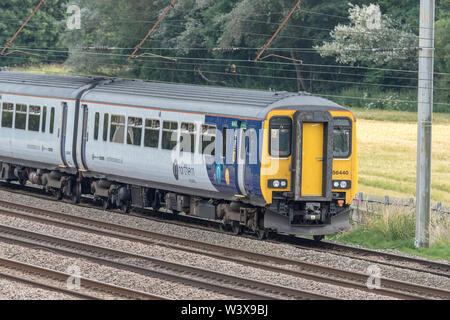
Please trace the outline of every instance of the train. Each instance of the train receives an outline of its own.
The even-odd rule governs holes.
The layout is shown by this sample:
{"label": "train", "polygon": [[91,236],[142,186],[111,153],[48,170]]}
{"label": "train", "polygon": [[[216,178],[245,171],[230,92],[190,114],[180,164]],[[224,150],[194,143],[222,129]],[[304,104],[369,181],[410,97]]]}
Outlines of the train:
{"label": "train", "polygon": [[272,233],[296,236],[313,236],[316,240],[348,229],[352,202],[356,194],[358,177],[356,129],[356,118],[351,111],[327,99],[306,93],[266,91],[152,82],[139,80],[47,75],[5,71],[0,71],[0,180],[41,186],[58,199],[68,198],[74,203],[80,202],[82,196],[89,195],[100,202],[105,210],[118,209],[127,214],[133,208],[152,208],[168,215],[182,214],[199,219],[217,222],[237,234],[244,232],[256,234],[261,239]]}

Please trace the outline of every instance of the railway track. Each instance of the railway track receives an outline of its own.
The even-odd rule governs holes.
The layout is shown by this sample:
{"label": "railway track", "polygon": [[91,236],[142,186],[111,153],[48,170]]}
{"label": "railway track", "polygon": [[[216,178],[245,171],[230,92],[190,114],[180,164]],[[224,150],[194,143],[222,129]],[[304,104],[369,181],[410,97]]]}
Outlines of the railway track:
{"label": "railway track", "polygon": [[165,298],[126,288],[109,284],[104,282],[83,278],[80,279],[80,287],[76,289],[70,290],[67,287],[67,281],[72,275],[42,267],[25,263],[10,259],[0,257],[0,277],[28,284],[37,287],[52,291],[58,292],[78,298],[91,300],[106,299],[104,298],[112,299],[116,298],[121,299],[158,300],[163,300]]}
{"label": "railway track", "polygon": [[[251,299],[333,299],[329,297],[292,288],[230,275],[178,263],[170,262],[154,258],[99,246],[92,245],[35,232],[28,231],[23,229],[0,225],[0,241],[49,250],[53,252],[87,260],[120,269],[189,285],[238,298]],[[133,260],[133,263],[122,262],[126,260]]]}
{"label": "railway track", "polygon": [[[333,254],[349,258],[361,260],[374,263],[378,265],[384,265],[414,271],[427,273],[448,278],[450,278],[450,263],[426,260],[416,257],[410,257],[387,252],[384,252],[337,243],[324,241],[318,242],[305,238],[295,238],[287,236],[277,236],[276,239],[268,240],[277,243],[281,242],[294,245],[301,249]],[[176,224],[181,226],[192,227],[192,223],[197,223],[196,228],[212,232],[220,232],[217,227],[205,227],[204,225],[198,226],[199,222],[191,218],[187,217],[179,216],[177,220],[170,220],[161,213],[153,210],[139,209],[140,213],[135,213],[131,215],[141,218],[156,220],[160,222]],[[55,200],[42,189],[28,186],[23,187],[16,184],[7,184],[0,181],[0,188],[11,192],[11,188],[16,192],[31,196],[37,197],[47,200],[53,201]],[[99,210],[98,206],[94,205],[91,198],[83,198],[84,203],[78,205]],[[207,223],[202,221],[201,223]]]}
{"label": "railway track", "polygon": [[381,278],[381,288],[374,291],[367,288],[366,283],[369,275],[323,266],[315,265],[305,262],[274,256],[260,254],[240,249],[233,248],[197,241],[189,240],[189,247],[185,246],[187,239],[159,233],[127,227],[122,225],[75,216],[47,210],[43,210],[27,206],[0,201],[0,213],[34,220],[38,222],[69,228],[132,241],[136,241],[146,244],[163,246],[233,262],[252,267],[284,274],[356,289],[402,299],[421,299],[425,298],[438,299],[450,299],[450,291],[423,286],[390,279]]}
{"label": "railway track", "polygon": [[[354,259],[357,259],[382,265],[401,268],[419,272],[424,272],[435,275],[450,278],[450,264],[436,261],[432,261],[415,257],[411,257],[402,255],[400,256],[392,253],[379,251],[365,248],[361,248],[343,244],[326,241],[318,242],[309,239],[299,238],[292,241],[295,246],[301,249],[325,253],[333,254]],[[404,263],[412,264],[410,265],[404,265]]]}

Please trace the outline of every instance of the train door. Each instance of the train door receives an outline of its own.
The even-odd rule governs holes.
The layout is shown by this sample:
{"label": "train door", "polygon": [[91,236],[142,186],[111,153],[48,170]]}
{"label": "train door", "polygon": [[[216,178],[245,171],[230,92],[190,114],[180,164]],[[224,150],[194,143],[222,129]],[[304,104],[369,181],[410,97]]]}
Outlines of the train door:
{"label": "train door", "polygon": [[246,147],[246,128],[241,128],[237,130],[237,148],[236,152],[237,158],[237,172],[238,184],[239,190],[242,195],[248,195],[245,187],[245,180],[246,160],[247,156]]}
{"label": "train door", "polygon": [[295,125],[295,136],[298,137],[294,142],[293,172],[295,200],[298,201],[304,200],[313,201],[331,201],[332,164],[333,160],[333,120],[329,112],[314,111],[300,111],[294,115]]}
{"label": "train door", "polygon": [[322,196],[323,186],[323,149],[324,123],[304,123],[303,128],[303,133],[302,142],[303,146],[302,155],[302,176],[301,191],[304,196]]}
{"label": "train door", "polygon": [[82,127],[81,148],[81,157],[82,163],[84,170],[88,170],[88,167],[86,163],[86,146],[88,138],[88,126],[89,122],[88,121],[89,113],[89,109],[87,105],[83,105],[82,112],[83,116],[82,117]]}
{"label": "train door", "polygon": [[60,150],[61,160],[64,166],[68,167],[68,163],[66,157],[66,146],[67,126],[68,110],[68,106],[66,102],[62,102],[62,112],[60,128],[58,131],[60,136]]}

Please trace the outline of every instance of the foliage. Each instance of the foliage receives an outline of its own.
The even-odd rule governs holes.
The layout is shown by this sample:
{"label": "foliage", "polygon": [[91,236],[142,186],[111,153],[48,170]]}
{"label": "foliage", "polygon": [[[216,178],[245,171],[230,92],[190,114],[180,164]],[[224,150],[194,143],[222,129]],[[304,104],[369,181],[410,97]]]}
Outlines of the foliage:
{"label": "foliage", "polygon": [[418,37],[404,27],[403,28],[399,21],[395,21],[389,15],[382,15],[381,10],[379,5],[372,4],[361,7],[357,5],[350,4],[349,15],[350,25],[338,24],[330,34],[333,40],[315,48],[320,52],[321,56],[336,56],[336,62],[343,64],[352,64],[361,63],[366,66],[376,66],[380,67],[393,66],[400,68],[410,69],[417,66],[417,60],[416,49],[418,46]]}
{"label": "foliage", "polygon": [[[54,48],[57,44],[61,30],[61,26],[59,22],[63,16],[60,7],[64,0],[46,0],[27,25],[14,41],[6,53],[7,55],[0,58],[0,66],[20,65],[20,64],[45,60],[51,61],[59,55],[53,52],[49,53],[38,50],[50,48]],[[35,0],[10,0],[0,2],[0,50],[4,49],[3,48],[25,21],[39,2]],[[26,52],[12,52],[19,49]]]}

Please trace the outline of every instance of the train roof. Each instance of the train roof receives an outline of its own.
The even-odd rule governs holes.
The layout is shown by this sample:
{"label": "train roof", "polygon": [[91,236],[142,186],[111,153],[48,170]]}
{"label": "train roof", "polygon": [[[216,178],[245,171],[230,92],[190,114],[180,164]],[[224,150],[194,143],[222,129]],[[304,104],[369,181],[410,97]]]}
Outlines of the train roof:
{"label": "train roof", "polygon": [[128,80],[122,79],[102,80],[85,77],[76,77],[45,75],[11,72],[0,72],[0,92],[38,96],[52,97],[64,99],[76,99],[81,89],[97,84],[85,93],[81,99],[85,103],[92,103],[149,108],[162,110],[258,119],[264,119],[271,110],[279,108],[303,109],[338,110],[346,110],[335,103],[323,98],[300,93],[278,92],[225,88],[219,87],[161,83],[138,80]]}
{"label": "train roof", "polygon": [[50,75],[19,72],[1,71],[0,74],[0,93],[6,93],[13,94],[34,96],[51,98],[70,99],[77,99],[81,88],[82,89],[91,85],[96,81],[93,78],[81,77]]}

